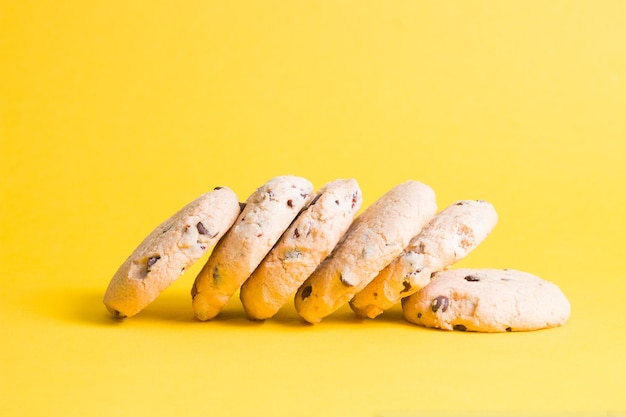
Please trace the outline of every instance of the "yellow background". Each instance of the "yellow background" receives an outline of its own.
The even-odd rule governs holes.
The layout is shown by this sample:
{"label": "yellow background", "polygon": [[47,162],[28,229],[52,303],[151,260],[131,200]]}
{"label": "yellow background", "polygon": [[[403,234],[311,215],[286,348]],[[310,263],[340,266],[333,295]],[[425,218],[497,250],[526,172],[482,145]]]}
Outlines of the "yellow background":
{"label": "yellow background", "polygon": [[[375,416],[462,415],[471,412],[588,413],[626,412],[626,128],[626,5],[620,1],[204,1],[150,2],[6,1],[0,2],[0,416]],[[514,268],[532,272],[559,285],[572,303],[572,317],[565,327],[544,331],[495,335],[427,330],[404,322],[397,307],[375,320],[359,321],[346,307],[316,326],[303,325],[290,305],[266,323],[249,323],[236,297],[217,320],[203,324],[192,319],[189,291],[199,264],[135,318],[120,323],[109,318],[100,300],[112,274],[145,235],[182,205],[217,185],[229,185],[243,200],[268,178],[289,173],[307,177],[318,187],[337,177],[357,177],[367,206],[394,185],[409,178],[425,182],[437,192],[440,209],[461,198],[490,200],[501,218],[490,238],[457,266]]]}

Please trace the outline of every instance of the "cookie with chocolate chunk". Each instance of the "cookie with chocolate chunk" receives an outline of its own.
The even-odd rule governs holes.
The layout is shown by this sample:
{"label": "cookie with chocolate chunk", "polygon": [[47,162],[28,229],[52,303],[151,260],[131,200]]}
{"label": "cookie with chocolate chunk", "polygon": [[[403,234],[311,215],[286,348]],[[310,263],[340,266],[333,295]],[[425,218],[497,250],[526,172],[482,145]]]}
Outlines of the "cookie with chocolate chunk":
{"label": "cookie with chocolate chunk", "polygon": [[560,326],[566,323],[570,315],[570,303],[558,286],[529,273],[515,270],[479,269],[471,269],[465,268],[437,273],[430,283],[416,293],[402,300],[403,314],[407,321],[418,325],[449,330],[492,332],[530,331]]}
{"label": "cookie with chocolate chunk", "polygon": [[157,296],[174,282],[183,272],[197,261],[225,234],[240,213],[240,206],[236,194],[227,187],[218,187],[213,191],[202,195],[187,205],[161,224],[147,236],[120,267],[111,280],[104,296],[104,304],[111,313],[119,318],[133,316],[150,304]]}
{"label": "cookie with chocolate chunk", "polygon": [[196,279],[192,289],[192,303],[195,316],[200,320],[208,320],[214,318],[261,262],[298,214],[312,200],[313,186],[308,180],[294,176],[280,176],[272,179],[259,188],[247,199],[245,207],[233,226],[217,245]]}
{"label": "cookie with chocolate chunk", "polygon": [[452,204],[437,214],[408,245],[399,257],[378,274],[379,275],[350,301],[350,306],[359,316],[374,318],[406,297],[416,292],[428,283],[432,274],[447,268],[465,257],[485,239],[496,225],[498,217],[494,207],[484,200],[463,200]]}
{"label": "cookie with chocolate chunk", "polygon": [[351,224],[362,203],[362,194],[356,179],[341,179],[330,182],[320,189],[309,206],[297,217],[275,246],[259,266],[241,287],[240,298],[247,315],[252,319],[260,320],[272,317],[292,297],[299,287],[336,245]]}
{"label": "cookie with chocolate chunk", "polygon": [[352,224],[342,239],[331,253],[302,285],[295,296],[295,306],[298,313],[306,322],[315,323],[337,310],[361,290],[386,266],[399,255],[409,242],[436,213],[436,200],[434,191],[428,186],[416,181],[408,181],[394,187],[365,210]]}

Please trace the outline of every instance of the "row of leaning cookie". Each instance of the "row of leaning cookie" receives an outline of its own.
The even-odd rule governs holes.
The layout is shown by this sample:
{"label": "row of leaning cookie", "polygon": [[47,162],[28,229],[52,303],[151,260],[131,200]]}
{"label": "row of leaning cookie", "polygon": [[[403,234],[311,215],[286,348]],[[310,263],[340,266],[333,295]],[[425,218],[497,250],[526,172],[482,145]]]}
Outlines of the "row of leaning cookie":
{"label": "row of leaning cookie", "polygon": [[[108,288],[104,304],[119,317],[135,314],[151,301],[214,243],[219,242],[196,280],[192,291],[194,312],[201,321],[214,318],[239,287],[242,302],[249,317],[256,319],[270,318],[297,292],[295,299],[297,312],[307,321],[317,322],[347,302],[359,316],[373,317],[424,287],[437,272],[443,270],[466,255],[487,236],[498,220],[493,206],[483,201],[461,201],[437,213],[434,192],[426,185],[411,180],[396,186],[369,207],[353,222],[354,217],[361,204],[361,193],[355,180],[337,180],[326,185],[314,196],[311,183],[301,178],[288,176],[273,178],[248,198],[241,214],[233,192],[224,187],[199,198],[161,225],[146,239],[120,268]],[[446,307],[440,312],[455,311]],[[418,320],[417,324],[429,324]]]}

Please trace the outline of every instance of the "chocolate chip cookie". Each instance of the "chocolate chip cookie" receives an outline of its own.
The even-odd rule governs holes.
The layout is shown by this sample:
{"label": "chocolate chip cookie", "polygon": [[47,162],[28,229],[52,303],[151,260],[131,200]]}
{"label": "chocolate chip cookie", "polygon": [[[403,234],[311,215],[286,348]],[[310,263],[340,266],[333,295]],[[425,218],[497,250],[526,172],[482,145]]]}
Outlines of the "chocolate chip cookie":
{"label": "chocolate chip cookie", "polygon": [[214,318],[261,262],[302,209],[312,200],[313,186],[307,179],[294,176],[280,176],[272,179],[259,188],[247,199],[245,207],[233,226],[219,242],[196,279],[192,289],[192,304],[195,315],[199,320],[208,320]]}
{"label": "chocolate chip cookie", "polygon": [[316,323],[342,306],[361,290],[386,266],[399,255],[409,242],[436,213],[436,200],[434,191],[428,186],[416,181],[408,181],[394,187],[365,210],[352,224],[342,239],[331,253],[302,285],[295,296],[295,304],[298,314],[307,322]]}
{"label": "chocolate chip cookie", "polygon": [[259,320],[272,317],[292,297],[299,287],[336,245],[351,224],[362,203],[361,191],[355,179],[343,179],[330,182],[320,189],[309,206],[300,214],[259,266],[243,285],[240,291],[240,298],[246,312],[250,318]]}
{"label": "chocolate chip cookie", "polygon": [[218,187],[213,191],[202,195],[181,209],[147,236],[120,267],[111,280],[104,297],[104,304],[111,313],[117,317],[130,317],[140,312],[192,265],[197,261],[226,233],[240,213],[240,206],[236,194],[228,187]]}
{"label": "chocolate chip cookie", "polygon": [[494,207],[484,200],[462,200],[449,206],[437,214],[408,245],[399,257],[394,260],[369,284],[350,301],[350,306],[359,316],[373,318],[377,316],[387,309],[400,302],[402,298],[413,294],[428,283],[432,274],[447,268],[466,256],[484,240],[496,225],[498,217]]}
{"label": "chocolate chip cookie", "polygon": [[423,326],[449,330],[492,332],[530,331],[560,326],[566,323],[570,315],[570,306],[569,302],[558,286],[529,273],[515,270],[479,269],[469,269],[465,268],[437,273],[430,283],[416,293],[402,300],[403,315],[409,322]]}

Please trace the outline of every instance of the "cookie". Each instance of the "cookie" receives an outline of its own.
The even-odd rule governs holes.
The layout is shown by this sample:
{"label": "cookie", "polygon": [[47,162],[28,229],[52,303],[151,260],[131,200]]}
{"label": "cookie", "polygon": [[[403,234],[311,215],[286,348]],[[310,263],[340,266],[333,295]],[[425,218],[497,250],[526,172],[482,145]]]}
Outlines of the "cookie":
{"label": "cookie", "polygon": [[300,213],[276,245],[242,286],[240,292],[240,299],[249,318],[259,320],[272,317],[294,294],[304,281],[327,256],[336,245],[351,224],[362,203],[361,191],[355,179],[343,179],[330,182],[320,189],[308,207]]}
{"label": "cookie", "polygon": [[292,176],[280,176],[272,179],[258,189],[247,199],[245,207],[233,226],[219,242],[196,279],[192,289],[192,303],[195,316],[200,320],[208,320],[214,318],[260,263],[298,214],[312,200],[313,186],[309,181],[303,178]]}
{"label": "cookie", "polygon": [[298,313],[307,322],[316,323],[342,306],[361,290],[386,266],[399,255],[409,242],[436,213],[436,200],[434,191],[426,185],[415,181],[407,181],[391,189],[365,210],[352,224],[344,236],[335,248],[298,290],[295,297],[295,306]]}
{"label": "cookie", "polygon": [[423,326],[449,330],[488,332],[528,331],[554,327],[565,324],[570,315],[570,305],[566,297],[556,285],[529,273],[515,270],[479,269],[458,269],[437,273],[430,283],[416,293],[402,300],[403,315],[409,322]]}
{"label": "cookie", "polygon": [[399,257],[394,260],[369,284],[350,301],[350,306],[359,316],[374,318],[406,297],[416,292],[430,281],[431,274],[445,269],[466,256],[487,237],[497,223],[498,217],[494,207],[484,200],[464,200],[454,203],[437,214],[408,245]]}
{"label": "cookie", "polygon": [[183,272],[198,260],[222,237],[235,221],[241,210],[236,194],[227,187],[218,187],[213,191],[202,195],[184,207],[150,233],[119,268],[111,280],[104,297],[104,304],[111,313],[117,317],[130,317],[138,313],[154,300],[157,296],[174,282]]}

